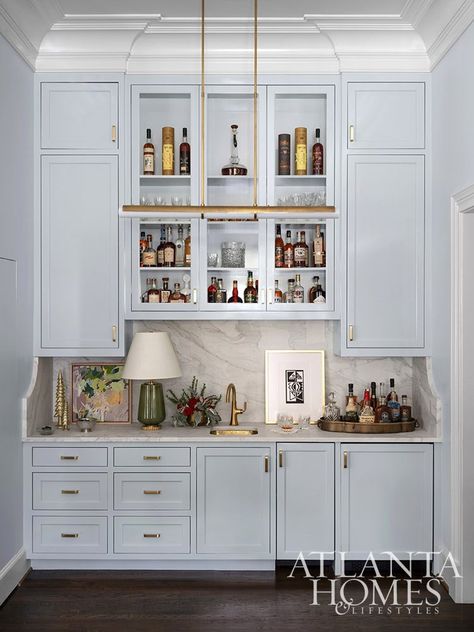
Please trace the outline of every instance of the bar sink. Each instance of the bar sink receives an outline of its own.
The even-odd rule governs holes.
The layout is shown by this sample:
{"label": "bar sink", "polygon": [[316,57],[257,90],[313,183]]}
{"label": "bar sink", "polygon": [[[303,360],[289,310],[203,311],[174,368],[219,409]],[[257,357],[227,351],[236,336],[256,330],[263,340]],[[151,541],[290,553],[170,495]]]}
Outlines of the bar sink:
{"label": "bar sink", "polygon": [[214,428],[210,430],[210,434],[216,436],[249,436],[258,434],[258,429],[254,428],[248,428],[236,426],[237,427],[230,427]]}

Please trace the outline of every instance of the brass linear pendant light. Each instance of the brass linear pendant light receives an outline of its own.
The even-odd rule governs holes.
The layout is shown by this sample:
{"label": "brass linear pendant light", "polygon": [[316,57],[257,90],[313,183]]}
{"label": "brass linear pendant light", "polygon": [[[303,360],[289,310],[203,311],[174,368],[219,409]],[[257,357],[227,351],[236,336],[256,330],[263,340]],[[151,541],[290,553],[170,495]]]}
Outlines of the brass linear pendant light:
{"label": "brass linear pendant light", "polygon": [[174,215],[199,213],[203,219],[207,214],[252,215],[255,220],[258,216],[281,214],[287,216],[298,214],[310,214],[314,213],[327,215],[335,212],[335,206],[258,206],[258,63],[258,0],[254,0],[253,33],[253,206],[235,206],[219,205],[209,206],[205,204],[205,172],[204,167],[206,155],[205,150],[205,99],[206,95],[205,86],[205,0],[201,0],[201,90],[200,95],[201,115],[200,119],[201,131],[200,137],[201,145],[200,205],[173,206],[125,205],[121,208],[125,214],[132,213],[141,214],[149,216],[153,214],[161,215],[168,213]]}

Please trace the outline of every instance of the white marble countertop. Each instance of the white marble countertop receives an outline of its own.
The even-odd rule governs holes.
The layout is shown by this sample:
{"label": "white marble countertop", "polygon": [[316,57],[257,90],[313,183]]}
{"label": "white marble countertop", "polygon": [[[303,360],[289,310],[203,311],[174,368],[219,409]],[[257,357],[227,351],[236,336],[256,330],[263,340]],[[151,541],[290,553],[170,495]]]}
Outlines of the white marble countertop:
{"label": "white marble countertop", "polygon": [[47,443],[64,442],[98,443],[102,442],[119,443],[162,443],[185,442],[191,443],[202,442],[211,443],[232,442],[327,442],[400,443],[429,443],[440,442],[442,439],[422,429],[407,433],[381,434],[361,434],[328,432],[320,430],[316,425],[290,433],[283,432],[276,425],[254,424],[240,424],[242,428],[258,428],[258,434],[247,436],[215,436],[210,434],[210,427],[196,428],[176,427],[166,424],[158,431],[144,431],[138,423],[124,425],[102,425],[98,424],[92,433],[80,433],[73,423],[69,431],[55,430],[53,435],[44,436],[36,432],[32,435],[22,438],[26,442],[43,442]]}

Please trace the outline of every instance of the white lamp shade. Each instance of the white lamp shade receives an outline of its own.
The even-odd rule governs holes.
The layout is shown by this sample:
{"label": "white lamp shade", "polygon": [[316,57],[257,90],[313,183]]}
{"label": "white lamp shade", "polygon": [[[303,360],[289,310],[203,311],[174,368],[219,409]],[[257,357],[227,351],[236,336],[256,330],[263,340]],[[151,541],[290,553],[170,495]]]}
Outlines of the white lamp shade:
{"label": "white lamp shade", "polygon": [[124,366],[123,375],[124,379],[141,380],[151,380],[173,378],[179,377],[182,375],[178,361],[170,339],[168,334],[164,332],[140,332],[135,334]]}

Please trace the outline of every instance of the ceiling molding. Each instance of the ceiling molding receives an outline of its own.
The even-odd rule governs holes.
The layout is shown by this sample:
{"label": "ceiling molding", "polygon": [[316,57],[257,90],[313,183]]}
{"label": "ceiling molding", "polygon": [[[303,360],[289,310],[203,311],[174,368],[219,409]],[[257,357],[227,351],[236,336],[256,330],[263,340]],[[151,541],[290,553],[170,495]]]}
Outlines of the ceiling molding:
{"label": "ceiling molding", "polygon": [[35,69],[35,64],[38,53],[38,51],[20,27],[5,9],[0,4],[0,32],[33,70]]}
{"label": "ceiling molding", "polygon": [[474,20],[474,2],[471,0],[466,0],[452,17],[450,21],[445,26],[428,50],[428,55],[431,60],[431,70],[439,63],[449,50]]}
{"label": "ceiling molding", "polygon": [[402,20],[412,25],[415,30],[431,6],[434,0],[407,0],[406,4],[401,13]]}

